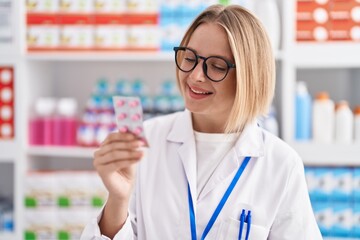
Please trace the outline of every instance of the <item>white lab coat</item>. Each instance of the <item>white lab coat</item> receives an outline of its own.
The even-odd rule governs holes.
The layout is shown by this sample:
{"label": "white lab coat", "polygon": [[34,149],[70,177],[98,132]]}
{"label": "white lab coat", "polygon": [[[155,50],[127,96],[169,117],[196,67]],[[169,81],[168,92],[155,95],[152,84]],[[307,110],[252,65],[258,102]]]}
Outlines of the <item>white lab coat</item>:
{"label": "white lab coat", "polygon": [[[303,164],[296,152],[278,138],[258,127],[256,123],[248,124],[234,146],[227,154],[210,179],[197,199],[196,155],[195,144],[190,111],[185,111],[145,121],[145,128],[150,147],[138,167],[137,180],[130,206],[128,218],[123,228],[116,235],[113,239],[120,240],[136,239],[141,240],[166,240],[177,239],[182,240],[191,239],[189,215],[187,180],[191,188],[196,217],[196,222],[201,232],[197,232],[199,239],[205,227],[238,168],[245,156],[251,156],[250,161],[209,233],[206,239],[238,239],[239,217],[242,209],[252,210],[252,221],[249,240],[317,240],[322,239],[312,211],[305,180]],[[86,226],[81,239],[108,239],[102,236],[97,225],[101,215]]]}

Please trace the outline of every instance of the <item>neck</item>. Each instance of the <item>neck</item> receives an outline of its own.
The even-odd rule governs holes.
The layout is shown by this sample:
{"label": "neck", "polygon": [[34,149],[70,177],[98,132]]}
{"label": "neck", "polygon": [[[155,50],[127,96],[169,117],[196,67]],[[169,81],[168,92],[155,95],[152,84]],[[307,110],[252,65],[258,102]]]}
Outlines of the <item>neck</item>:
{"label": "neck", "polygon": [[193,127],[195,131],[206,133],[224,133],[225,126],[225,122],[226,122],[223,118],[219,117],[216,117],[212,118],[204,115],[192,113],[192,117]]}

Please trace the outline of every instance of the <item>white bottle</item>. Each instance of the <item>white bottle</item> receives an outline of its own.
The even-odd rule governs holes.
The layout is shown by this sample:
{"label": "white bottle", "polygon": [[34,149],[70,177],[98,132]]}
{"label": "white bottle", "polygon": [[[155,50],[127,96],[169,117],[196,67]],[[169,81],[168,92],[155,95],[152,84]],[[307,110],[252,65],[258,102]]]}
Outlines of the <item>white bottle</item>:
{"label": "white bottle", "polygon": [[334,122],[335,116],[334,103],[329,97],[328,92],[320,92],[316,97],[313,103],[313,122],[312,120],[313,138],[314,142],[325,143],[329,143],[333,142],[334,138]]}
{"label": "white bottle", "polygon": [[354,119],[353,114],[350,108],[349,107],[348,102],[344,101],[340,101],[340,102],[336,104],[335,117],[335,141],[338,143],[350,144],[353,140],[353,125]]}
{"label": "white bottle", "polygon": [[280,15],[276,0],[255,0],[254,6],[254,14],[260,19],[266,30],[272,45],[274,51],[278,50],[280,43]]}
{"label": "white bottle", "polygon": [[358,107],[355,107],[354,114],[354,139],[356,143],[360,143],[360,106],[356,106]]}

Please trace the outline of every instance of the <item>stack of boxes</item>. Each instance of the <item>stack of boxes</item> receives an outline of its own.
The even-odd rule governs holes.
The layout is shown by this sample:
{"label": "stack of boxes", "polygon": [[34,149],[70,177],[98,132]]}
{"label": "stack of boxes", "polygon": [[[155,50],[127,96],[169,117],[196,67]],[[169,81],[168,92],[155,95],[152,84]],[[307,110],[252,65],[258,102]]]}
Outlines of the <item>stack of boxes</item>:
{"label": "stack of boxes", "polygon": [[317,222],[324,237],[345,237],[360,238],[360,168],[342,168],[320,167],[308,167],[306,170],[306,177],[308,185],[310,197]]}
{"label": "stack of boxes", "polygon": [[38,239],[49,240],[47,239],[60,240],[80,239],[80,236],[85,226],[92,218],[98,214],[107,197],[107,192],[101,181],[100,177],[94,172],[59,172],[28,172],[26,177],[24,197],[25,212],[24,217],[24,239],[29,240]]}
{"label": "stack of boxes", "polygon": [[14,136],[14,71],[12,67],[8,66],[0,66],[0,139],[12,139]]}
{"label": "stack of boxes", "polygon": [[48,51],[55,50],[59,51],[106,50],[157,50],[160,46],[158,22],[158,2],[148,0],[136,1],[110,0],[96,0],[92,1],[74,0],[29,0],[27,3],[27,42],[29,51]]}
{"label": "stack of boxes", "polygon": [[297,41],[360,41],[360,2],[356,0],[297,0],[297,28],[296,37]]}

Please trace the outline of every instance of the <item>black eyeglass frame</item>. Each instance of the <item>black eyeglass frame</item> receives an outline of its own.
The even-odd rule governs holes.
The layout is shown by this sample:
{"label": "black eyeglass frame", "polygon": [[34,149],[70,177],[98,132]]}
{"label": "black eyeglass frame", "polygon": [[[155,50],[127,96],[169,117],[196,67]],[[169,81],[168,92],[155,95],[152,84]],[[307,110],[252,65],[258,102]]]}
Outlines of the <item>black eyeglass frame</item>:
{"label": "black eyeglass frame", "polygon": [[[235,64],[230,62],[224,58],[220,56],[214,56],[204,57],[197,54],[196,51],[190,48],[186,47],[174,47],[173,49],[175,52],[175,61],[176,65],[180,71],[185,72],[190,72],[195,69],[199,62],[199,58],[203,60],[203,66],[202,64],[203,71],[208,79],[214,82],[219,82],[225,79],[228,74],[229,70],[232,68],[236,68],[236,66]],[[219,80],[215,80],[209,77],[207,73],[207,66],[206,61],[210,58],[214,58],[214,57],[222,59],[226,64],[227,65],[227,69],[226,73],[223,78]],[[179,50],[188,50],[194,53],[195,57],[196,57],[196,61],[194,65],[190,70],[186,71],[182,69],[181,68],[177,60],[177,54]]]}

